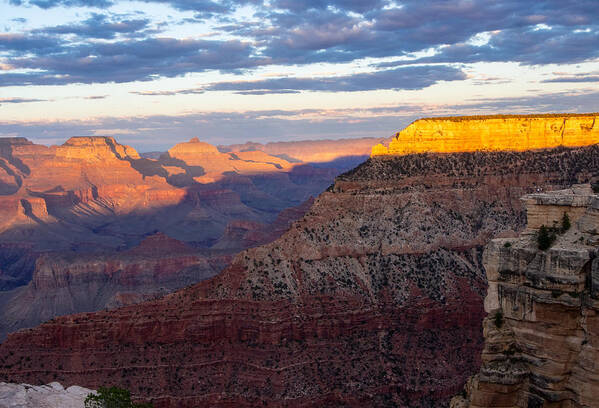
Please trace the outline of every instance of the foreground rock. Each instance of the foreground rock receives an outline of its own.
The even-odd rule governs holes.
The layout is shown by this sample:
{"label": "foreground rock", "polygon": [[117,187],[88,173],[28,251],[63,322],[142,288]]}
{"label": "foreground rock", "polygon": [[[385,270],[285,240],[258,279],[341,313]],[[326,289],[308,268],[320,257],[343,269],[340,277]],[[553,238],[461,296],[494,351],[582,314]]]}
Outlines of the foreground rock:
{"label": "foreground rock", "polygon": [[34,386],[27,384],[20,384],[0,383],[0,408],[83,408],[85,399],[92,391],[88,389],[77,386],[72,386],[65,389],[60,383],[54,382],[46,385]]}
{"label": "foreground rock", "polygon": [[55,380],[95,388],[102,385],[117,385],[131,390],[137,396],[146,396],[159,407],[230,406],[325,406],[442,407],[461,389],[466,379],[478,370],[482,345],[483,295],[487,286],[481,262],[483,245],[496,235],[513,236],[525,226],[521,195],[539,190],[558,189],[590,179],[599,172],[599,146],[581,148],[512,152],[409,155],[374,158],[342,177],[317,199],[308,213],[276,242],[240,253],[226,270],[216,277],[158,300],[111,311],[60,317],[36,328],[13,333],[0,347],[0,378],[6,381],[42,383]]}
{"label": "foreground rock", "polygon": [[[485,347],[482,356],[483,364],[479,373],[468,382],[466,397],[456,397],[453,402],[455,406],[480,407],[536,407],[577,408],[597,406],[599,398],[599,262],[597,257],[599,244],[599,196],[594,194],[588,185],[562,191],[524,196],[529,220],[528,227],[518,238],[493,240],[485,251],[483,259],[489,281],[489,289],[485,302],[485,308],[489,315],[484,322]],[[564,213],[568,213],[572,226],[568,231],[560,235],[550,249],[543,251],[538,249],[536,235],[540,225],[559,225]]]}

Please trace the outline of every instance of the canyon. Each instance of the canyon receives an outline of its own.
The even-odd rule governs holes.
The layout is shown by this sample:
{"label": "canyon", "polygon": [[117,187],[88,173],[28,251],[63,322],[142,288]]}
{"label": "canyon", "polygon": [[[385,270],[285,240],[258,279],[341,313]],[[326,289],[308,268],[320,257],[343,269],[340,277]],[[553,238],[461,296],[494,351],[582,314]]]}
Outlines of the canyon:
{"label": "canyon", "polygon": [[325,189],[343,169],[333,164],[325,168],[317,168],[296,159],[293,163],[260,151],[220,153],[216,147],[196,139],[176,145],[155,159],[144,158],[132,147],[119,144],[113,137],[73,137],[60,146],[37,145],[23,138],[0,138],[0,341],[9,333],[23,327],[31,327],[58,315],[112,308],[153,298],[213,276],[224,268],[236,253],[244,249],[272,241],[309,208],[313,197]]}
{"label": "canyon", "polygon": [[[599,218],[599,196],[594,193],[589,185],[580,185],[566,190],[528,195],[523,197],[528,213],[528,225],[519,237],[493,240],[486,248],[483,259],[489,283],[489,289],[485,301],[485,310],[489,313],[484,322],[485,344],[480,372],[468,381],[464,396],[457,396],[452,402],[452,407],[511,407],[532,408],[537,407],[580,408],[597,406],[599,395],[599,344],[597,339],[599,332],[599,262],[597,257]],[[566,213],[572,227],[558,233],[555,241],[549,249],[541,250],[536,239],[541,226],[560,225]]]}
{"label": "canyon", "polygon": [[[376,155],[354,169],[343,174],[275,241],[240,252],[219,275],[160,298],[112,310],[57,317],[35,328],[12,333],[0,346],[0,381],[41,384],[56,381],[93,388],[105,385],[118,385],[159,407],[230,406],[312,407],[329,406],[431,407],[446,406],[470,376],[479,370],[483,345],[484,300],[487,284],[483,263],[483,247],[494,237],[515,237],[525,227],[526,217],[521,195],[563,189],[577,183],[595,183],[599,174],[599,146],[584,139],[581,147],[545,146],[542,139],[534,150],[507,149],[441,153],[437,151]],[[456,134],[472,136],[471,131],[489,132],[481,119],[462,118],[451,122],[465,129]],[[241,224],[227,233],[242,241],[250,237]],[[193,178],[211,174],[192,173]],[[495,126],[494,117],[486,125]],[[442,118],[436,126],[445,126]]]}

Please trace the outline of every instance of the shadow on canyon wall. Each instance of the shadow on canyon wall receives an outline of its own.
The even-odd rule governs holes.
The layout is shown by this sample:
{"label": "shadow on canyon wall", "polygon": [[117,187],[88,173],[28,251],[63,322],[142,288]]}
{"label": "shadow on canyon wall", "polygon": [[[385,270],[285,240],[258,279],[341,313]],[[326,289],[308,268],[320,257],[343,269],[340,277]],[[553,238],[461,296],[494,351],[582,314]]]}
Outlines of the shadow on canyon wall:
{"label": "shadow on canyon wall", "polygon": [[[5,188],[0,193],[5,200],[0,203],[0,224],[5,226],[0,232],[0,312],[3,322],[0,326],[0,339],[20,328],[33,326],[58,315],[116,307],[154,298],[218,274],[239,251],[273,241],[310,208],[313,198],[329,186],[336,176],[367,157],[363,156],[342,157],[319,164],[284,163],[285,167],[273,162],[271,172],[262,168],[242,174],[225,170],[212,182],[200,182],[196,180],[208,174],[203,167],[164,153],[157,159],[126,156],[119,152],[113,140],[108,140],[109,150],[118,160],[117,164],[101,166],[96,171],[109,179],[112,172],[125,180],[103,184],[87,179],[88,168],[80,169],[86,181],[83,186],[55,177],[45,182],[43,172],[54,166],[67,166],[67,161],[31,169],[20,159],[17,171],[11,152],[0,151],[0,161],[22,181],[15,191]],[[37,180],[34,190],[26,184],[34,176]],[[231,161],[253,162],[239,159],[231,152]],[[185,251],[172,250],[182,245],[186,247]],[[132,172],[142,176],[137,183]]]}

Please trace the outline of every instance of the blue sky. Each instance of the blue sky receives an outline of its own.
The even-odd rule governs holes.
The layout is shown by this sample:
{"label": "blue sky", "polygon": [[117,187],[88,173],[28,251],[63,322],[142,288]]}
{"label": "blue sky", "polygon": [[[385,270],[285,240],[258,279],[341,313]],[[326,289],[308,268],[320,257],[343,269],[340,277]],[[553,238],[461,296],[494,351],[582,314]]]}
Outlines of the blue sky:
{"label": "blue sky", "polygon": [[417,117],[438,115],[531,112],[583,112],[599,110],[599,8],[596,0],[428,0],[153,0],[131,1],[107,0],[0,0],[0,136],[23,136],[45,144],[60,143],[73,135],[110,135],[143,151],[160,150],[194,136],[215,144],[255,141],[295,140],[390,135]]}

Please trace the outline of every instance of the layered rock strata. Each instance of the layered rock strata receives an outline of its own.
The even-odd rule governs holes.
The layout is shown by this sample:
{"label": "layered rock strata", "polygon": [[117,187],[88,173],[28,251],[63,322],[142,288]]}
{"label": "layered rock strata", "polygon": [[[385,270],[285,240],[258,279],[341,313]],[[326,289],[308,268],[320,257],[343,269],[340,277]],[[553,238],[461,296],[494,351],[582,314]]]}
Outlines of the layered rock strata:
{"label": "layered rock strata", "polygon": [[199,251],[158,232],[147,238],[137,246],[129,250],[104,254],[80,254],[72,252],[50,253],[43,254],[37,259],[32,281],[28,285],[6,292],[0,292],[0,340],[4,339],[8,333],[24,327],[31,327],[60,315],[118,307],[156,298],[172,291],[201,281],[217,274],[224,265],[218,261],[219,255],[206,256]]}
{"label": "layered rock strata", "polygon": [[599,139],[599,114],[550,114],[548,115],[511,115],[437,118],[419,119],[394,136],[387,147],[382,144],[375,145],[372,150],[372,156],[436,152],[492,151],[511,150],[520,151],[561,146],[583,146],[597,143]]}
{"label": "layered rock strata", "polygon": [[552,190],[592,179],[599,171],[599,146],[572,149],[562,148],[532,152],[512,152],[408,155],[374,158],[338,179],[329,191],[320,195],[308,213],[275,242],[240,253],[226,270],[212,279],[154,301],[107,312],[88,313],[57,318],[38,327],[12,334],[0,346],[0,380],[43,384],[53,380],[95,388],[101,385],[120,385],[154,402],[157,407],[230,406],[327,406],[434,407],[446,405],[471,374],[478,370],[482,345],[483,296],[487,285],[481,262],[482,246],[499,234],[512,236],[524,226],[524,214],[520,196],[540,190]]}
{"label": "layered rock strata", "polygon": [[[529,408],[533,407],[584,408],[596,407],[599,399],[599,262],[597,257],[599,244],[599,198],[587,185],[561,191],[524,196],[529,220],[528,227],[518,238],[493,240],[485,250],[483,260],[490,286],[484,305],[489,315],[484,322],[485,347],[482,354],[481,371],[468,382],[466,397],[455,397],[454,404],[475,408],[484,407],[508,407]],[[564,213],[569,215],[572,228],[559,234],[550,249],[540,251],[536,239],[540,225],[560,225]]]}

